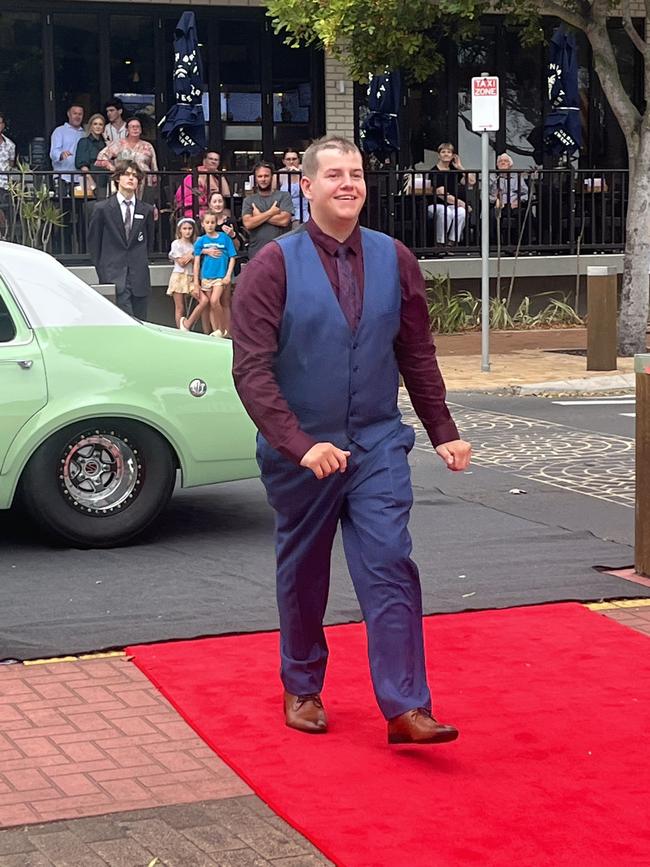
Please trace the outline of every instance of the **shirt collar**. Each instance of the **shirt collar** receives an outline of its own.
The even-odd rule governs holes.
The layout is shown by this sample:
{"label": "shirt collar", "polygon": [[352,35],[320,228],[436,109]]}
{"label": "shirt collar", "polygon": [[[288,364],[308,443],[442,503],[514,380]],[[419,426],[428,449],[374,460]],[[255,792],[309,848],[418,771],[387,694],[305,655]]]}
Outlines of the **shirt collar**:
{"label": "shirt collar", "polygon": [[356,255],[361,255],[361,234],[359,224],[357,223],[348,238],[341,242],[331,236],[327,235],[311,217],[306,224],[306,228],[312,241],[330,255],[333,256],[341,245],[345,247]]}
{"label": "shirt collar", "polygon": [[[122,206],[126,200],[126,199],[121,192],[117,192],[117,197],[118,203]],[[135,195],[131,197],[129,201],[134,204],[135,204]]]}

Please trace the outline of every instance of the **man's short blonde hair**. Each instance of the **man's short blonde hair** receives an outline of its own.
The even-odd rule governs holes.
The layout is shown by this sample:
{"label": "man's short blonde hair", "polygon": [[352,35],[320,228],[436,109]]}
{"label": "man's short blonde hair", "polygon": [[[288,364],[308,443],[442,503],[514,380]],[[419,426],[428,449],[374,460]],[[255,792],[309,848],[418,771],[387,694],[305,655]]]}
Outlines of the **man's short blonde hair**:
{"label": "man's short blonde hair", "polygon": [[321,152],[328,150],[335,150],[341,153],[357,153],[361,156],[361,152],[354,142],[346,138],[336,135],[326,135],[312,142],[305,151],[302,160],[302,175],[312,178],[316,176],[319,165],[318,159]]}

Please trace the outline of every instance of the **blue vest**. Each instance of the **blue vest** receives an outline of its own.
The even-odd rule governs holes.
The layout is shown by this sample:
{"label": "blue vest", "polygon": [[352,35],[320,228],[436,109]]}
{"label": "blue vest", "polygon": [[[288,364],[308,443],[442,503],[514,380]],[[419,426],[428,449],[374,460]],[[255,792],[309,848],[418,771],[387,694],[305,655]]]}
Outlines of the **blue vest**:
{"label": "blue vest", "polygon": [[401,293],[396,248],[392,238],[377,232],[361,228],[364,266],[364,288],[362,316],[355,332],[350,329],[315,247],[307,231],[298,231],[276,240],[283,253],[286,272],[286,301],[280,331],[274,372],[282,393],[299,420],[302,429],[319,441],[330,441],[341,447],[352,441],[367,451],[400,426],[401,417],[397,404],[399,376],[393,345],[400,328]]}

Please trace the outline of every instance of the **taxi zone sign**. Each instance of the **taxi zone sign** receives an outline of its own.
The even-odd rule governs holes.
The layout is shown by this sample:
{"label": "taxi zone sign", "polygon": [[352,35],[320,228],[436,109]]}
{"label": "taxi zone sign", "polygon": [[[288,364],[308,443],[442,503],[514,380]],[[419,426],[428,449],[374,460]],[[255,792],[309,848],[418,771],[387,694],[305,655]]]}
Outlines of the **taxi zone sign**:
{"label": "taxi zone sign", "polygon": [[499,129],[499,77],[489,76],[491,77],[475,77],[471,79],[472,104],[472,130],[476,132],[489,131],[495,131]]}

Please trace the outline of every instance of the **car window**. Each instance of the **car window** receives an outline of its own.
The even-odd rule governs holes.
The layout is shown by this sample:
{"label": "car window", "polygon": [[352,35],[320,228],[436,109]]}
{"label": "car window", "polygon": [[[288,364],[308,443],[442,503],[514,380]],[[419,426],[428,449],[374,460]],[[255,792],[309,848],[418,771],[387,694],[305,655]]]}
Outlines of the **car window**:
{"label": "car window", "polygon": [[0,294],[0,343],[5,343],[14,340],[16,336],[16,328],[14,322],[2,296]]}

